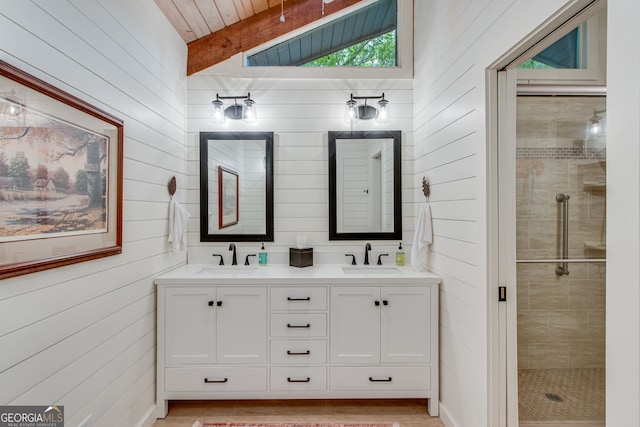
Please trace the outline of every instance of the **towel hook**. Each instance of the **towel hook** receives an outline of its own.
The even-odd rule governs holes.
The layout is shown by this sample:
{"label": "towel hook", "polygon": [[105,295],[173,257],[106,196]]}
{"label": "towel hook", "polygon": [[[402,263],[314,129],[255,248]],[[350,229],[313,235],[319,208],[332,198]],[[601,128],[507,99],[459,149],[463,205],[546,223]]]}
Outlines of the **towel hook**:
{"label": "towel hook", "polygon": [[169,181],[168,186],[168,190],[170,195],[172,196],[174,195],[176,191],[177,185],[176,177],[174,175]]}
{"label": "towel hook", "polygon": [[428,199],[430,195],[430,185],[428,180],[423,175],[422,181],[422,185],[423,193],[426,199]]}

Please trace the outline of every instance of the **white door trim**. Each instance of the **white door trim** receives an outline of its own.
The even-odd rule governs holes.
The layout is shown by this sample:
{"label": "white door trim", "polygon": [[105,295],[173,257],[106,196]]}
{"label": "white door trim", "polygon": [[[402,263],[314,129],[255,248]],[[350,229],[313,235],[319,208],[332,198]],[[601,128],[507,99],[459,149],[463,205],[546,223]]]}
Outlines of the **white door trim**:
{"label": "white door trim", "polygon": [[[514,69],[519,59],[545,47],[553,40],[548,36],[561,28],[577,24],[595,13],[606,4],[606,0],[569,0],[531,35],[514,46],[495,62],[487,68],[487,136],[488,186],[489,192],[487,225],[489,238],[487,246],[488,256],[488,274],[489,291],[488,324],[490,335],[488,346],[488,377],[489,391],[488,425],[498,427],[518,427],[517,394],[517,332],[516,328],[517,310],[516,302],[515,223],[515,109],[517,90],[517,82]],[[498,302],[499,286],[505,286],[507,291],[507,302]],[[505,241],[500,240],[502,236],[508,236]]]}
{"label": "white door trim", "polygon": [[511,427],[518,426],[517,343],[517,297],[516,274],[516,185],[515,181],[516,163],[516,108],[517,86],[517,71],[511,70],[498,72],[498,113],[499,117],[498,144],[498,209],[499,223],[498,227],[499,243],[499,252],[498,280],[501,286],[506,287],[507,301],[500,306],[503,336],[501,340],[505,352],[503,370],[502,374],[505,378],[505,392],[506,426]]}

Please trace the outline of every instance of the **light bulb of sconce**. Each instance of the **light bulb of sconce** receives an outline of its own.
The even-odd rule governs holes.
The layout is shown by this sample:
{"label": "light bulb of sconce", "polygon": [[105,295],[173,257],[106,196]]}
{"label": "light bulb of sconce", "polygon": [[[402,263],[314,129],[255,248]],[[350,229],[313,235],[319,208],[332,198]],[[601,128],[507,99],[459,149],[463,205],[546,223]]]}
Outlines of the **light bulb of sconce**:
{"label": "light bulb of sconce", "polygon": [[382,99],[378,101],[378,110],[377,115],[375,121],[378,123],[385,123],[389,122],[390,118],[389,103],[384,97]]}
{"label": "light bulb of sconce", "polygon": [[244,102],[243,115],[243,120],[246,122],[253,123],[257,121],[257,113],[255,103],[249,96]]}
{"label": "light bulb of sconce", "polygon": [[604,133],[604,118],[599,116],[595,114],[589,120],[587,126],[587,135],[590,137],[598,137]]}
{"label": "light bulb of sconce", "polygon": [[212,121],[217,124],[221,124],[225,122],[225,117],[224,106],[223,102],[218,99],[212,101]]}
{"label": "light bulb of sconce", "polygon": [[358,120],[358,110],[357,101],[355,101],[352,96],[352,98],[346,102],[345,111],[345,121],[346,123],[350,123]]}

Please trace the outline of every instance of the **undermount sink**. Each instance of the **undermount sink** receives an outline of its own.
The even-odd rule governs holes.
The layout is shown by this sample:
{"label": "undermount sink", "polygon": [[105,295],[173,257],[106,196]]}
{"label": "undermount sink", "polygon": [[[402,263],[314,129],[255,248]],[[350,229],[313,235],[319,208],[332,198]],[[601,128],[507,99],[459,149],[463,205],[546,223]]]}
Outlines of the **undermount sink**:
{"label": "undermount sink", "polygon": [[213,266],[204,268],[197,272],[197,274],[202,275],[209,275],[232,274],[250,274],[254,273],[258,270],[258,266]]}
{"label": "undermount sink", "polygon": [[377,267],[373,266],[369,267],[361,266],[343,266],[342,268],[345,274],[396,274],[401,271],[394,267]]}

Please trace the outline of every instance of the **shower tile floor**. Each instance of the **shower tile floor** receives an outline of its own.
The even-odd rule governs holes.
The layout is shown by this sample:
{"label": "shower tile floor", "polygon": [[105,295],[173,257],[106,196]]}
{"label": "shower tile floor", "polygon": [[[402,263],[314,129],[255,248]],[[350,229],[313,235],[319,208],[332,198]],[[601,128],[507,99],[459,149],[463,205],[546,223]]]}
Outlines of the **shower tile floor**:
{"label": "shower tile floor", "polygon": [[519,369],[519,417],[521,425],[534,424],[570,424],[574,425],[583,424],[605,424],[605,368],[549,368],[547,369]]}

